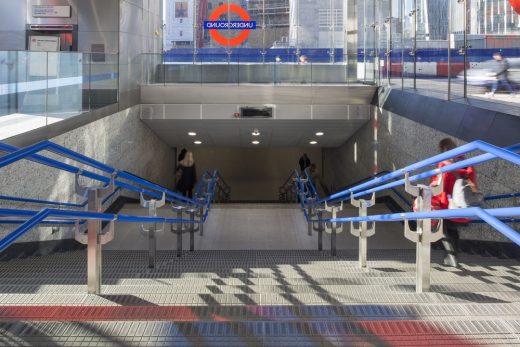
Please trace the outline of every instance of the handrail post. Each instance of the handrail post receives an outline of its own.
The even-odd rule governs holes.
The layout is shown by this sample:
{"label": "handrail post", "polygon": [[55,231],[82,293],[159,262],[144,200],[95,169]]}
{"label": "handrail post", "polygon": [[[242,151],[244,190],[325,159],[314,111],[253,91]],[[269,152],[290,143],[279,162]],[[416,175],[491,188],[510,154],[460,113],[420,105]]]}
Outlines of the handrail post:
{"label": "handrail post", "polygon": [[[372,227],[368,228],[368,222],[359,222],[360,226],[357,228],[354,227],[354,223],[351,221],[351,234],[359,238],[359,253],[358,257],[359,261],[359,265],[361,269],[367,269],[367,239],[375,234],[375,223],[372,223]],[[373,193],[371,200],[363,200],[365,199],[355,200],[353,192],[351,195],[351,204],[355,207],[359,207],[359,217],[367,217],[367,209],[375,205],[375,193]]]}
{"label": "handrail post", "polygon": [[195,215],[197,211],[196,209],[190,209],[186,211],[189,213],[190,221],[189,229],[190,235],[190,252],[193,252],[194,250],[194,243],[195,223]]}
{"label": "handrail post", "polygon": [[[407,220],[404,221],[405,227],[405,237],[410,240],[416,243],[416,293],[429,292],[431,279],[430,275],[431,269],[431,243],[439,240],[443,238],[443,233],[442,229],[443,219],[438,224],[437,231],[432,233],[432,219],[421,219],[417,221],[417,231],[412,231]],[[441,193],[443,188],[442,175],[437,186],[422,185],[412,186],[409,179],[409,173],[405,174],[405,190],[412,195],[417,197],[417,203],[418,211],[423,212],[427,212],[432,211],[431,198]]]}
{"label": "handrail post", "polygon": [[[87,244],[87,280],[88,294],[94,294],[99,295],[101,292],[102,266],[102,244],[106,243],[112,240],[114,232],[114,221],[110,222],[109,231],[106,236],[102,235],[102,221],[98,219],[89,219],[87,223],[87,231],[86,240],[82,240]],[[90,187],[82,186],[79,181],[80,175],[78,172],[75,177],[75,184],[76,194],[83,196],[87,193],[87,208],[89,212],[103,213],[103,204],[102,200],[106,194],[110,194],[114,192],[115,184],[115,175],[112,175],[109,184],[105,186],[94,186]],[[77,238],[81,239],[79,232],[79,224],[76,231]]]}
{"label": "handrail post", "polygon": [[[331,226],[330,229],[326,224],[325,227],[325,231],[330,234],[331,234],[331,254],[332,256],[336,256],[336,238],[337,234],[342,232],[343,230],[343,224],[339,225],[339,227],[337,222],[331,222]],[[331,219],[336,219],[337,217],[337,213],[343,210],[343,202],[341,202],[340,206],[328,206],[327,202],[325,202],[325,210],[330,213],[332,214]]]}
{"label": "handrail post", "polygon": [[183,212],[184,206],[176,206],[172,208],[177,211],[177,216],[178,222],[176,223],[172,223],[171,226],[171,232],[176,233],[177,239],[177,248],[176,253],[177,257],[181,257],[182,255],[182,249],[183,243],[182,245],[183,224],[182,220],[183,218]]}
{"label": "handrail post", "polygon": [[308,235],[311,236],[312,236],[313,226],[312,218],[315,214],[314,204],[315,204],[316,199],[314,198],[309,198],[307,199],[308,203],[307,209],[308,221]]}
{"label": "handrail post", "polygon": [[[149,229],[145,229],[143,225],[141,225],[141,230],[147,234],[148,241],[149,247],[149,258],[148,263],[149,268],[154,268],[156,264],[156,255],[157,251],[156,242],[156,232],[164,230],[164,224],[162,229],[157,229],[157,222],[151,223],[151,224]],[[157,217],[157,208],[164,206],[166,202],[166,197],[164,192],[161,200],[152,199],[148,201],[144,199],[142,192],[140,195],[140,202],[142,207],[148,207],[148,213],[150,217]]]}
{"label": "handrail post", "polygon": [[199,221],[199,232],[200,236],[203,236],[204,230],[204,205],[206,198],[201,198],[203,197],[199,198],[199,209],[198,213]]}
{"label": "handrail post", "polygon": [[[102,256],[100,238],[101,226],[102,222],[99,220],[94,220],[92,219],[88,221],[87,248],[87,273],[88,293],[99,295],[101,292],[101,272],[102,268],[101,264],[102,260]],[[101,198],[99,189],[88,190],[88,210],[92,212],[101,212]]]}
{"label": "handrail post", "polygon": [[323,249],[323,239],[324,223],[322,222],[321,221],[323,217],[323,211],[324,210],[318,209],[317,213],[317,217],[319,221],[318,224],[318,251],[322,251]]}

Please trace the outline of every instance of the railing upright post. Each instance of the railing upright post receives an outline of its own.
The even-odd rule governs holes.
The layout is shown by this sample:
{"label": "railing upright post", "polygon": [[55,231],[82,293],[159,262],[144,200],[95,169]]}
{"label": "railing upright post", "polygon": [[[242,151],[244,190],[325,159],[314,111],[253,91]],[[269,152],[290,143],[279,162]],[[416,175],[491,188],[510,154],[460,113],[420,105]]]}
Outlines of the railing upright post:
{"label": "railing upright post", "polygon": [[309,198],[307,199],[308,203],[307,209],[308,221],[308,235],[311,236],[312,236],[313,226],[312,218],[314,215],[314,204],[316,200],[315,198]]}
{"label": "railing upright post", "polygon": [[[351,222],[351,234],[359,238],[359,265],[361,269],[367,269],[367,247],[368,249],[367,239],[375,234],[375,223],[369,229],[368,222],[360,222],[360,227],[355,228],[353,222]],[[362,200],[364,199],[357,200],[354,198],[354,194],[352,192],[351,197],[351,204],[354,206],[359,208],[359,217],[367,217],[367,209],[375,205],[375,193],[373,193],[371,200]]]}
{"label": "railing upright post", "polygon": [[[443,237],[442,224],[442,219],[438,224],[437,232],[432,233],[432,219],[422,219],[417,221],[417,231],[412,231],[407,220],[405,220],[405,237],[410,240],[416,243],[416,292],[421,293],[429,291],[431,279],[430,277],[431,267],[431,243],[439,240]],[[405,174],[405,190],[412,195],[417,197],[417,203],[418,211],[423,212],[427,212],[431,211],[431,198],[441,193],[443,188],[442,174],[437,186],[432,187],[424,185],[412,186],[409,179],[409,174]]]}
{"label": "railing upright post", "polygon": [[[163,225],[163,229],[159,230],[156,222],[151,223],[150,229],[145,229],[145,227],[141,226],[142,231],[147,233],[148,242],[149,246],[148,258],[149,268],[154,268],[156,264],[156,252],[157,254],[156,245],[156,232],[165,230]],[[157,217],[157,208],[164,206],[166,202],[166,197],[164,192],[161,200],[152,199],[148,201],[145,200],[143,195],[141,192],[140,197],[140,202],[142,207],[148,207],[149,217]]]}
{"label": "railing upright post", "polygon": [[[172,208],[177,211],[177,216],[178,222],[176,223],[172,223],[171,228],[173,233],[175,233],[177,238],[177,249],[176,253],[177,257],[181,257],[182,255],[182,248],[183,244],[182,243],[183,223],[182,221],[183,217],[183,212],[184,206],[176,206]],[[173,225],[176,224],[176,226]]]}
{"label": "railing upright post", "polygon": [[[343,223],[338,226],[338,222],[330,222],[331,226],[330,228],[325,225],[325,231],[330,234],[331,234],[331,254],[332,256],[336,256],[336,238],[337,234],[342,232],[343,230]],[[343,202],[341,202],[340,206],[328,206],[327,202],[325,202],[325,210],[330,213],[331,213],[331,217],[332,219],[336,219],[337,217],[337,213],[343,210]]]}
{"label": "railing upright post", "polygon": [[195,226],[195,222],[194,224],[195,219],[195,215],[197,211],[196,209],[191,209],[187,211],[189,213],[190,221],[189,229],[190,235],[190,252],[193,252],[194,250],[194,242]]}
{"label": "railing upright post", "polygon": [[323,249],[323,237],[324,225],[321,221],[323,217],[323,212],[320,208],[317,212],[317,217],[319,221],[318,224],[318,251],[322,251]]}
{"label": "railing upright post", "polygon": [[[109,230],[105,235],[102,235],[102,220],[89,219],[87,223],[87,235],[81,235],[78,224],[76,228],[75,238],[79,242],[87,245],[87,280],[88,294],[94,294],[98,295],[101,293],[102,265],[102,244],[109,242],[113,239],[114,231],[114,222],[110,221]],[[113,193],[115,185],[115,177],[113,174],[109,184],[105,186],[98,186],[90,187],[82,186],[79,181],[80,174],[76,172],[75,183],[76,194],[83,196],[87,195],[87,208],[89,212],[99,213],[103,213],[103,192]]]}
{"label": "railing upright post", "polygon": [[203,236],[204,228],[204,205],[206,198],[201,198],[203,197],[199,198],[199,204],[200,204],[198,213],[199,221],[199,232],[200,236]]}
{"label": "railing upright post", "polygon": [[[102,221],[90,219],[88,222],[87,247],[87,271],[88,293],[99,295],[101,292],[101,268],[102,256],[100,239],[101,227]],[[88,189],[88,208],[89,212],[103,212],[102,207],[100,193],[100,189]]]}

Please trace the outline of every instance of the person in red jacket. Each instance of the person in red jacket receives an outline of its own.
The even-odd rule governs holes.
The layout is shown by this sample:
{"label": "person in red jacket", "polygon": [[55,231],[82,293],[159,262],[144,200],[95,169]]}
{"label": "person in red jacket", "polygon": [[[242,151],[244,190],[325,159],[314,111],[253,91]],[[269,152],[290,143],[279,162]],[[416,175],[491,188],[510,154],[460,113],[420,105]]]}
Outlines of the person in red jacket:
{"label": "person in red jacket", "polygon": [[[443,191],[439,195],[432,197],[432,210],[440,210],[449,208],[449,201],[451,198],[456,180],[460,178],[466,178],[473,191],[477,192],[476,177],[476,173],[474,167],[470,166],[464,168],[442,174]],[[466,225],[470,220],[463,218],[445,220],[444,225],[444,236],[442,243],[448,255],[444,258],[444,265],[458,267],[457,252],[459,237],[458,227]],[[457,147],[454,141],[450,138],[443,138],[439,144],[439,149],[441,153],[451,150]],[[459,156],[453,159],[446,160],[438,164],[437,169],[465,159],[465,156]],[[431,178],[430,186],[435,186],[439,184],[440,174]]]}

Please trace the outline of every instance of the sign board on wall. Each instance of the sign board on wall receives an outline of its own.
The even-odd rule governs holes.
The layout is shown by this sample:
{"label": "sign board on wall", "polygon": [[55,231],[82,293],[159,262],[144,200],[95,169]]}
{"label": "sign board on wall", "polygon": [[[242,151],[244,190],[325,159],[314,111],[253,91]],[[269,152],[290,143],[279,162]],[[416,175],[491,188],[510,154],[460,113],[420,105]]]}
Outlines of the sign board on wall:
{"label": "sign board on wall", "polygon": [[60,51],[60,36],[30,36],[29,41],[29,51],[50,52],[56,52]]}
{"label": "sign board on wall", "polygon": [[71,6],[63,6],[41,5],[33,5],[32,10],[32,16],[35,18],[71,18]]}

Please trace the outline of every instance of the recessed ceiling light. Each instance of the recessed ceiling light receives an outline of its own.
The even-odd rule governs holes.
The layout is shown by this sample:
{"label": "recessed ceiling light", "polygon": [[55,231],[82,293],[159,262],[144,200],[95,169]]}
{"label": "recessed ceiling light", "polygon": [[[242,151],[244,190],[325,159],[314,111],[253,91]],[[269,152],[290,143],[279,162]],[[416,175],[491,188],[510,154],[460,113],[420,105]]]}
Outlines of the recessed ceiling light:
{"label": "recessed ceiling light", "polygon": [[251,142],[253,143],[251,144],[256,145],[260,144],[260,141],[255,141],[257,140]]}
{"label": "recessed ceiling light", "polygon": [[195,143],[193,144],[197,145],[201,145],[202,143],[203,142],[198,140],[193,142]]}
{"label": "recessed ceiling light", "polygon": [[314,145],[315,145],[319,142],[312,140],[314,141],[310,141],[309,144]]}
{"label": "recessed ceiling light", "polygon": [[254,130],[252,133],[253,136],[260,136],[260,132],[258,130]]}
{"label": "recessed ceiling light", "polygon": [[324,132],[319,131],[321,132],[316,132],[316,134],[314,135],[319,136],[323,136],[324,134]]}
{"label": "recessed ceiling light", "polygon": [[195,132],[188,132],[188,135],[191,136],[195,136],[198,134]]}

